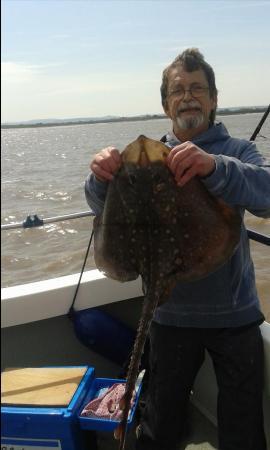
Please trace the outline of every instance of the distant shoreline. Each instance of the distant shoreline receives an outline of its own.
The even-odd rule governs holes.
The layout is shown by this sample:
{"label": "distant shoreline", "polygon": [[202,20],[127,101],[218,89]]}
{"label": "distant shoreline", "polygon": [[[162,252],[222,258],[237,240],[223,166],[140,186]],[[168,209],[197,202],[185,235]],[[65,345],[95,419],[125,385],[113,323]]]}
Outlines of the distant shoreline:
{"label": "distant shoreline", "polygon": [[[45,122],[27,123],[5,124],[1,124],[1,129],[28,128],[49,127],[62,126],[66,126],[83,125],[104,123],[125,122],[144,121],[148,120],[165,119],[168,117],[164,114],[155,114],[153,115],[145,115],[125,117],[118,117],[90,119],[86,119],[62,120],[55,122]],[[268,106],[262,107],[253,107],[231,108],[221,108],[217,110],[217,115],[234,115],[241,114],[260,113],[264,113]]]}

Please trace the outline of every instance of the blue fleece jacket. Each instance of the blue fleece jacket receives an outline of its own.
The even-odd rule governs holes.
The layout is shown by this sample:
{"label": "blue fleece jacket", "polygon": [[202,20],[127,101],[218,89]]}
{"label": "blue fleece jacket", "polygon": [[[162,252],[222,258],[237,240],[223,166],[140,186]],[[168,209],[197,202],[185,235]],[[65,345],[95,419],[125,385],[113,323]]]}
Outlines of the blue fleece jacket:
{"label": "blue fleece jacket", "polygon": [[[180,283],[174,288],[168,301],[156,309],[154,320],[161,324],[185,327],[199,327],[206,328],[242,326],[255,321],[263,319],[256,290],[254,268],[250,254],[249,241],[245,227],[243,222],[239,245],[230,260],[217,271],[204,279],[190,283]],[[257,150],[256,145],[249,141],[230,137],[224,125],[220,123],[212,126],[205,132],[195,137],[192,142],[205,151],[215,156],[216,168],[213,174],[201,180],[212,194],[223,199],[227,204],[237,208],[243,218],[246,209],[258,217],[270,217],[270,170],[261,154]],[[86,198],[89,205],[97,215],[101,214],[106,196],[107,184],[99,181],[92,174],[87,177],[85,185]],[[172,148],[181,142],[170,131],[166,136],[166,145]]]}

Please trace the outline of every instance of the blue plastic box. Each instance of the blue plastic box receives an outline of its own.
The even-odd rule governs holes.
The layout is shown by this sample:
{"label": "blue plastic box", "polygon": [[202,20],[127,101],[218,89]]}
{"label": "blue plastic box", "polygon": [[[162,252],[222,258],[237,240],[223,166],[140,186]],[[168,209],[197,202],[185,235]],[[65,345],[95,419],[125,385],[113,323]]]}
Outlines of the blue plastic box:
{"label": "blue plastic box", "polygon": [[[118,427],[119,421],[114,420],[110,420],[102,418],[98,418],[82,416],[79,415],[79,420],[81,429],[91,430],[108,431],[112,431]],[[126,380],[112,379],[100,378],[96,378],[93,382],[91,387],[83,403],[82,411],[85,406],[93,399],[96,397],[97,392],[101,389],[106,387],[110,387],[116,383],[126,383]],[[129,414],[127,426],[127,429],[129,429],[132,423],[137,405],[141,389],[141,383],[136,393],[135,400],[132,408]]]}
{"label": "blue plastic box", "polygon": [[[70,402],[67,407],[6,406],[2,406],[1,411],[1,450],[50,450],[54,449],[69,450],[86,450],[83,441],[83,430],[88,430],[111,431],[115,429],[119,422],[112,420],[101,419],[86,417],[80,415],[85,405],[95,398],[98,391],[102,388],[111,386],[115,383],[125,383],[125,380],[101,378],[95,378],[95,370],[93,367],[81,366],[87,368]],[[131,425],[140,394],[141,384],[137,391],[134,404],[130,413],[128,421],[128,428]],[[87,450],[92,448],[88,446]]]}
{"label": "blue plastic box", "polygon": [[81,438],[78,425],[77,414],[83,401],[89,390],[94,379],[95,371],[93,367],[79,366],[86,369],[86,370],[69,404],[65,407],[13,406],[3,406],[1,409],[1,448],[7,450],[15,449],[26,450],[31,449],[40,450],[55,449],[70,450],[81,449]]}

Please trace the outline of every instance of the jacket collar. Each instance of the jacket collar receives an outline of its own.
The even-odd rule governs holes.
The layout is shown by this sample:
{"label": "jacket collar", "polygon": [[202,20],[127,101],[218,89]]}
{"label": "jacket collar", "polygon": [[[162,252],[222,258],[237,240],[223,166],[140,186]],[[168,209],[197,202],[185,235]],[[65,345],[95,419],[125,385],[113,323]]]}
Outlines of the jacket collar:
{"label": "jacket collar", "polygon": [[[230,137],[227,130],[225,126],[221,123],[216,123],[210,127],[206,131],[195,137],[191,140],[194,144],[198,145],[208,144],[218,140],[224,140]],[[175,135],[173,131],[169,131],[166,135],[166,140],[165,144],[169,147],[172,148],[182,143]]]}

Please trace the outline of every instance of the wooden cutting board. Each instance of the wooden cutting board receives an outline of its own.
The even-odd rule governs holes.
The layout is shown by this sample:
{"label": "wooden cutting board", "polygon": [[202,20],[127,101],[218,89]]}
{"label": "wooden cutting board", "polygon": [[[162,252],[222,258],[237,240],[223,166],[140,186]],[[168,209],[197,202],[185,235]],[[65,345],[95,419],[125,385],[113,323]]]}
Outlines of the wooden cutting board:
{"label": "wooden cutting board", "polygon": [[58,368],[32,368],[6,369],[2,374],[2,383],[1,400],[2,404],[19,405],[48,406],[67,406],[70,402],[78,387],[88,367],[72,367]]}

